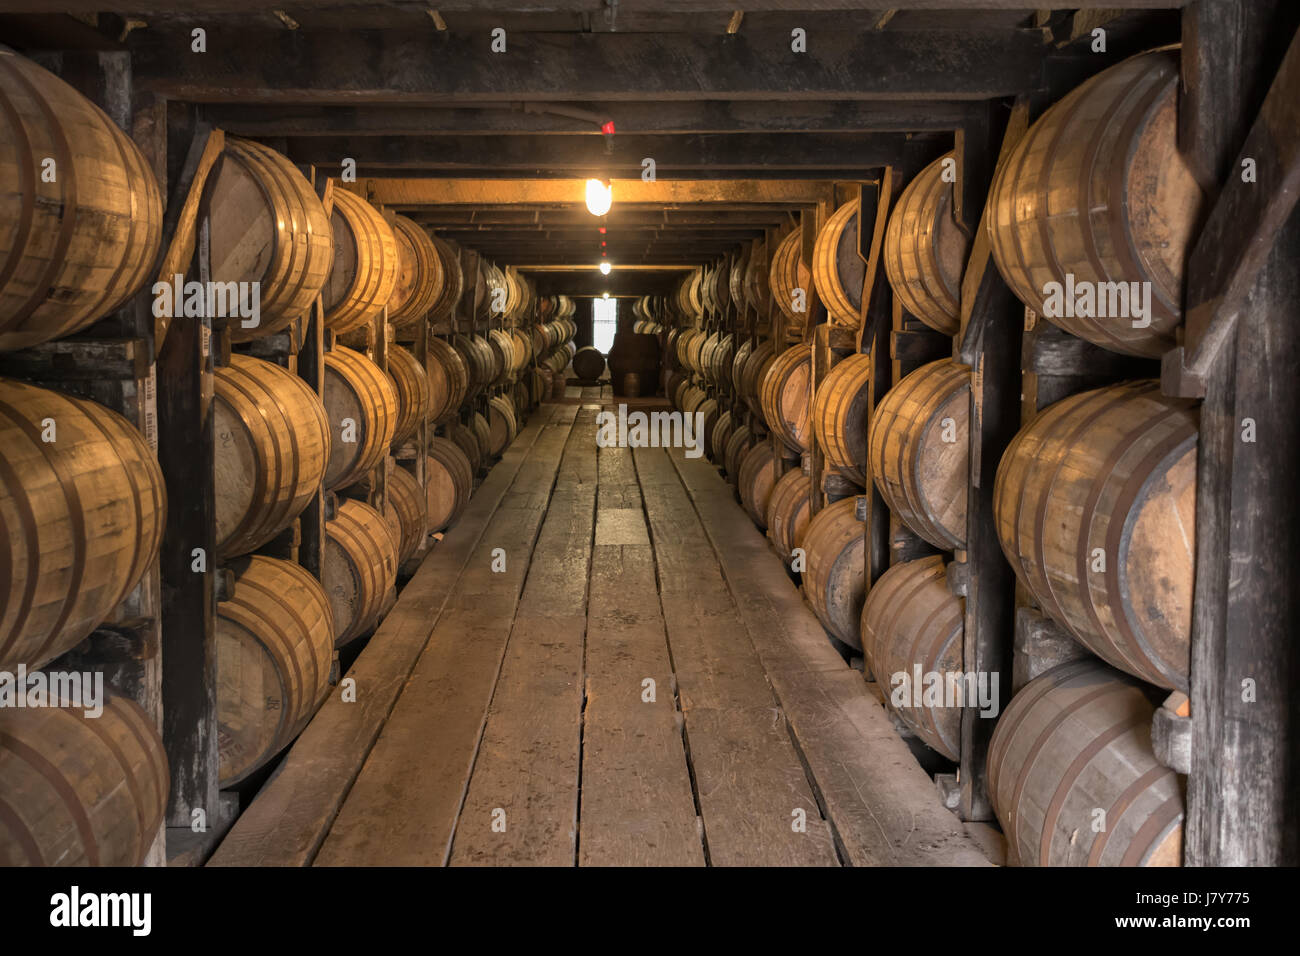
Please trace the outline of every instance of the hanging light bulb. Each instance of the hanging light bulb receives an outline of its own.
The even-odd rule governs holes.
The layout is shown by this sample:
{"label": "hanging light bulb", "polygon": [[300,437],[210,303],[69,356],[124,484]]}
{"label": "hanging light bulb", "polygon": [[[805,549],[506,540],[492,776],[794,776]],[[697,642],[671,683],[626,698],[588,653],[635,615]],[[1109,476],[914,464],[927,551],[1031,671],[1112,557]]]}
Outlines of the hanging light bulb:
{"label": "hanging light bulb", "polygon": [[600,272],[604,275],[609,275],[611,271],[612,267],[610,262],[606,261],[602,261],[600,264]]}
{"label": "hanging light bulb", "polygon": [[609,212],[612,204],[612,184],[598,179],[588,179],[586,185],[586,206],[594,216],[603,216]]}

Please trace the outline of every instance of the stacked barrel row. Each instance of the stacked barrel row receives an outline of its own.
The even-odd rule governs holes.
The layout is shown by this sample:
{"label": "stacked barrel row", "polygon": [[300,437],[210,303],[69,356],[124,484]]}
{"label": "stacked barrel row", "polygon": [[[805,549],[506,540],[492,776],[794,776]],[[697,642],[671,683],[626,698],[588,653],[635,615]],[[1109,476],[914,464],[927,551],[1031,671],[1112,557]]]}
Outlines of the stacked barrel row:
{"label": "stacked barrel row", "polygon": [[[130,594],[157,559],[170,502],[153,449],[131,421],[94,402],[8,379],[0,381],[0,525],[8,530],[0,549],[0,668],[10,679],[48,664],[85,639]],[[125,303],[151,276],[162,242],[162,193],[143,155],[103,112],[58,78],[10,51],[0,50],[0,171],[8,185],[0,194],[0,352],[29,348],[81,331]],[[144,709],[109,687],[102,714],[93,718],[57,690],[40,706],[17,707],[8,699],[0,719],[0,865],[137,864],[144,860],[160,827],[171,780],[158,728]],[[29,687],[20,681],[11,691],[25,697]]]}
{"label": "stacked barrel row", "polygon": [[[1049,670],[1020,689],[1000,719],[988,757],[990,792],[1014,861],[1025,865],[1178,864],[1181,850],[1182,782],[1152,752],[1149,728],[1159,689],[1187,689],[1195,524],[1197,415],[1190,403],[1164,398],[1155,379],[1118,382],[1070,396],[1035,413],[1006,450],[997,473],[994,507],[1002,547],[1026,593],[1093,654]],[[673,301],[688,321],[668,334],[675,365],[668,391],[678,409],[706,412],[711,450],[738,488],[743,506],[786,561],[804,552],[803,591],[830,635],[864,657],[896,715],[927,746],[952,761],[959,758],[962,709],[918,691],[896,705],[891,699],[898,675],[963,672],[964,601],[947,584],[946,564],[966,554],[971,371],[950,358],[926,363],[897,380],[880,401],[872,401],[872,355],[852,353],[833,365],[810,398],[811,349],[807,343],[783,349],[697,326],[712,289],[706,267],[684,281]],[[1174,341],[1184,254],[1202,198],[1175,148],[1177,56],[1163,51],[1133,58],[1087,82],[1043,115],[997,169],[985,219],[996,266],[1028,308],[1092,344],[1131,356],[1157,357]],[[961,281],[970,240],[953,218],[950,154],[922,169],[898,198],[887,222],[882,258],[891,290],[907,314],[948,337],[959,332]],[[854,495],[830,501],[810,519],[810,479],[775,460],[784,446],[792,458],[808,449],[809,432],[842,486],[877,489],[891,515],[932,555],[897,562],[866,590],[863,530]],[[811,275],[832,324],[852,328],[861,323],[862,273],[856,251],[856,203],[838,208],[817,238]],[[1153,289],[1148,315],[1054,308],[1051,282],[1059,289],[1132,283]],[[755,414],[739,425],[713,410],[715,388],[732,389]],[[753,430],[761,425],[781,442],[755,441]],[[1093,826],[1098,806],[1108,815],[1105,829]],[[773,292],[789,285],[768,275]]]}
{"label": "stacked barrel row", "polygon": [[[259,322],[224,324],[236,351],[214,371],[213,419],[216,450],[213,513],[219,562],[232,576],[215,623],[220,786],[236,785],[282,750],[310,719],[327,691],[335,650],[373,628],[393,593],[397,569],[428,534],[453,524],[473,489],[469,453],[450,438],[433,438],[424,450],[426,485],[388,460],[391,452],[457,411],[473,381],[454,349],[436,339],[424,364],[396,343],[387,348],[387,370],[363,352],[336,343],[326,354],[320,394],[282,365],[240,351],[248,343],[288,330],[298,342],[304,317],[319,297],[327,330],[342,340],[363,331],[384,312],[399,335],[454,310],[464,288],[456,249],[401,216],[386,216],[353,193],[337,190],[330,215],[308,181],[286,158],[256,143],[229,137],[207,185],[211,279],[215,283],[259,283]],[[0,518],[10,531],[0,584],[0,670],[39,669],[80,644],[135,587],[157,558],[169,497],[154,452],[131,422],[98,404],[16,381],[0,380],[0,424],[7,462],[0,477]],[[0,220],[13,224],[0,255],[0,350],[26,348],[79,331],[118,307],[145,285],[161,248],[161,192],[140,152],[99,109],[54,76],[12,53],[0,53],[0,96],[10,177],[17,187],[0,198]],[[153,842],[167,797],[170,773],[156,726],[135,703],[114,693],[96,730],[72,707],[4,710],[0,802],[11,809],[0,824],[0,864],[139,864]],[[290,530],[308,503],[326,492],[327,538],[320,581],[296,563],[257,553]],[[528,334],[496,331],[486,339],[492,377],[525,369],[533,350]],[[492,266],[486,277],[503,285],[507,316],[522,317],[529,309],[530,284]],[[385,515],[366,502],[379,467],[386,469]],[[475,438],[475,458],[500,449],[500,427]],[[45,156],[54,159],[57,176],[32,175]],[[24,754],[58,754],[57,763],[37,763]],[[160,343],[171,321],[159,315]]]}

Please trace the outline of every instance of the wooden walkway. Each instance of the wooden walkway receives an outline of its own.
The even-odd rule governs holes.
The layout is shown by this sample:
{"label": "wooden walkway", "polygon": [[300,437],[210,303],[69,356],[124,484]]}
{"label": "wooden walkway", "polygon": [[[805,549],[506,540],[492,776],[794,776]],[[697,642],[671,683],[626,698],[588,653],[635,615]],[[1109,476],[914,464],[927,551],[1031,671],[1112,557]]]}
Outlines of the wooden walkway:
{"label": "wooden walkway", "polygon": [[210,865],[762,865],[807,866],[988,863],[934,789],[857,673],[840,661],[774,555],[710,464],[676,450],[596,448],[594,389],[584,404],[543,405],[475,495],[468,511],[421,567],[350,672],[357,701],[345,702],[336,690],[215,854]]}

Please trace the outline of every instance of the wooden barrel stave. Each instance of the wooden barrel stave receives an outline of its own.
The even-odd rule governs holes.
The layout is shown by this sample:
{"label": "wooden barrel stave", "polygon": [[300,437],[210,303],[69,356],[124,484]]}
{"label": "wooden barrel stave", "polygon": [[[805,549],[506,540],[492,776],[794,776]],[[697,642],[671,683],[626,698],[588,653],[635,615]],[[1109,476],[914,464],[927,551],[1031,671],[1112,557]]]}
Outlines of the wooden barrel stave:
{"label": "wooden barrel stave", "polygon": [[865,483],[865,471],[867,460],[867,440],[871,369],[873,362],[871,353],[858,353],[846,357],[832,368],[815,392],[811,416],[812,426],[829,464],[842,470],[859,483]]}
{"label": "wooden barrel stave", "polygon": [[1009,445],[999,466],[994,492],[994,509],[1003,550],[1016,573],[1047,613],[1067,627],[1084,645],[1111,664],[1162,687],[1186,690],[1195,556],[1195,505],[1198,414],[1190,402],[1162,397],[1157,381],[1145,380],[1119,384],[1074,395],[1043,410]]}
{"label": "wooden barrel stave", "polygon": [[820,300],[826,307],[832,324],[856,329],[861,323],[861,301],[866,272],[866,264],[858,252],[858,222],[859,200],[855,198],[841,205],[819,231],[815,242],[813,258],[813,279]]}
{"label": "wooden barrel stave", "polygon": [[390,378],[372,361],[360,353],[340,345],[325,354],[324,399],[330,432],[329,456],[324,482],[328,491],[351,485],[380,463],[391,445],[397,422],[397,392]]}
{"label": "wooden barrel stave", "polygon": [[407,327],[425,318],[439,301],[445,281],[441,256],[430,235],[420,226],[405,216],[394,215],[392,225],[398,251],[398,273],[394,289],[388,301],[388,319],[397,328]]}
{"label": "wooden barrel stave", "polygon": [[790,448],[801,452],[807,450],[810,428],[809,394],[812,364],[812,345],[799,344],[790,347],[777,355],[760,382],[759,393],[759,404],[766,423]]}
{"label": "wooden barrel stave", "polygon": [[87,717],[83,707],[0,708],[0,809],[0,867],[136,866],[143,863],[160,830],[169,793],[170,773],[163,742],[155,724],[136,703],[106,688],[103,710],[97,717]]}
{"label": "wooden barrel stave", "polygon": [[828,505],[812,517],[804,533],[802,546],[806,553],[806,570],[803,578],[805,595],[824,627],[840,640],[854,649],[861,649],[860,622],[865,596],[864,567],[864,542],[862,524],[855,517],[855,498],[848,497]]}
{"label": "wooden barrel stave", "polygon": [[426,488],[428,531],[437,533],[444,530],[457,522],[467,503],[473,489],[473,474],[469,460],[456,442],[447,439],[435,438],[430,441],[428,456],[426,460]]}
{"label": "wooden barrel stave", "polygon": [[[959,759],[962,705],[974,706],[978,701],[965,697],[925,703],[924,687],[915,687],[917,670],[923,675],[961,673],[963,669],[964,600],[948,591],[943,557],[933,556],[894,565],[868,591],[861,618],[862,643],[865,661],[885,695],[890,709],[931,748],[954,762]],[[970,688],[965,684],[959,684],[964,695]]]}
{"label": "wooden barrel stave", "polygon": [[[151,278],[162,240],[163,206],[158,182],[136,146],[101,109],[62,80],[25,58],[4,49],[0,54],[0,170],[7,185],[0,198],[0,294],[0,351],[28,348],[79,331],[120,306]],[[49,183],[41,173],[45,159],[54,160],[55,179]]]}
{"label": "wooden barrel stave", "polygon": [[385,519],[373,508],[358,500],[340,500],[334,519],[326,523],[326,540],[322,577],[333,615],[335,647],[342,647],[377,624],[385,599],[396,583],[397,545]]}
{"label": "wooden barrel stave", "polygon": [[370,324],[387,304],[396,285],[398,266],[397,242],[392,229],[377,210],[361,197],[340,188],[334,191],[330,221],[333,239],[333,260],[322,293],[326,327],[341,335]]}
{"label": "wooden barrel stave", "polygon": [[223,788],[238,784],[284,749],[302,731],[327,694],[335,644],[333,614],[327,594],[317,579],[295,563],[256,555],[232,562],[235,584],[231,598],[218,604],[215,628],[217,668],[217,715],[220,763],[219,782]]}
{"label": "wooden barrel stave", "polygon": [[397,414],[391,446],[395,448],[416,435],[420,425],[429,419],[432,405],[430,385],[425,369],[409,350],[397,345],[390,345],[388,351],[388,374],[394,386],[397,400]]}
{"label": "wooden barrel stave", "polygon": [[325,285],[333,258],[333,230],[321,202],[300,172],[282,155],[253,141],[227,137],[225,148],[210,185],[211,282],[260,283],[260,316],[258,325],[246,329],[238,318],[228,323],[232,342],[249,341],[279,332],[306,314]]}
{"label": "wooden barrel stave", "polygon": [[915,533],[942,551],[965,549],[967,492],[969,478],[968,422],[970,397],[969,368],[946,359],[925,365],[906,376],[884,396],[873,415],[868,438],[868,457],[874,481],[889,509]]}
{"label": "wooden barrel stave", "polygon": [[[154,452],[137,429],[123,417],[96,403],[10,380],[0,379],[0,525],[9,531],[0,554],[0,669],[10,670],[21,662],[34,670],[83,641],[134,588],[159,552],[166,520],[167,492]],[[43,441],[50,421],[54,422],[54,441]]]}
{"label": "wooden barrel stave", "polygon": [[[1184,786],[1175,771],[1161,766],[1151,750],[1150,727],[1154,708],[1139,683],[1091,657],[1059,665],[1026,684],[1002,713],[990,743],[987,766],[990,798],[1007,837],[1009,863],[1028,866],[1177,866],[1181,862]],[[1104,813],[1104,827],[1098,828],[1098,809]]]}
{"label": "wooden barrel stave", "polygon": [[751,448],[742,459],[738,479],[738,490],[744,507],[760,530],[767,530],[767,511],[772,489],[777,479],[776,470],[777,464],[770,441],[763,441]]}
{"label": "wooden barrel stave", "polygon": [[[986,221],[992,256],[1008,285],[1026,305],[1065,330],[1102,347],[1128,354],[1158,358],[1175,345],[1175,331],[1182,318],[1183,268],[1189,245],[1196,235],[1205,198],[1177,146],[1178,52],[1165,49],[1132,57],[1092,77],[1044,113],[1021,139],[996,171],[989,195]],[[1069,274],[1077,287],[1102,283],[1150,283],[1151,311],[1148,324],[1135,326],[1131,314],[1103,318],[1048,314],[1048,283],[1065,285]]]}
{"label": "wooden barrel stave", "polygon": [[777,480],[770,493],[766,521],[769,538],[784,563],[789,566],[792,560],[794,548],[800,547],[811,515],[811,479],[797,467],[793,467]]}
{"label": "wooden barrel stave", "polygon": [[956,161],[950,153],[936,160],[919,173],[901,194],[887,224],[882,257],[891,288],[907,310],[927,325],[946,335],[956,335],[960,322],[960,285],[970,241],[953,218],[953,183],[944,179],[945,165]]}

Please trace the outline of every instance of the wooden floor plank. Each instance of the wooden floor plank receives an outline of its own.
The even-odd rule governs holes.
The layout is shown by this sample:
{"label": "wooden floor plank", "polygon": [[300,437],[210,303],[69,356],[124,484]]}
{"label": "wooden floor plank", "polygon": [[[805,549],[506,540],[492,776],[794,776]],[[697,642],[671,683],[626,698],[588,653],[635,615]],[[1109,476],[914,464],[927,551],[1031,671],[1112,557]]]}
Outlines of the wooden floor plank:
{"label": "wooden floor plank", "polygon": [[467,795],[456,826],[451,857],[451,865],[527,865],[572,866],[576,858],[583,695],[583,649],[597,484],[594,410],[584,410],[578,415],[528,572]]}
{"label": "wooden floor plank", "polygon": [[[473,554],[393,710],[344,803],[315,861],[317,865],[443,865],[447,861],[455,822],[462,803],[531,556],[577,408],[560,408],[553,423],[546,427]],[[492,570],[495,549],[506,552],[505,572]]]}
{"label": "wooden floor plank", "polygon": [[673,674],[657,592],[655,568],[630,452],[619,447],[600,450],[600,494],[589,603],[587,654],[587,699],[584,722],[579,863],[585,866],[698,866],[706,863],[673,688]]}
{"label": "wooden floor plank", "polygon": [[869,693],[861,674],[848,667],[830,645],[818,621],[803,602],[768,543],[733,499],[730,488],[703,460],[691,460],[675,450],[669,455],[715,548],[729,586],[813,778],[846,860],[854,865],[989,865],[986,857],[965,832],[960,821],[942,805],[934,785],[895,730],[879,701]]}
{"label": "wooden floor plank", "polygon": [[673,660],[710,863],[717,865],[838,866],[830,829],[823,819],[776,700],[723,577],[717,559],[667,453],[661,449],[638,449],[634,454],[658,568],[661,604]]}
{"label": "wooden floor plank", "polygon": [[460,520],[429,553],[346,676],[355,680],[356,702],[344,702],[338,689],[332,692],[271,779],[242,814],[208,863],[214,866],[268,865],[301,866],[310,865],[377,737],[467,562],[475,551],[492,518],[552,416],[564,413],[559,406],[547,405],[538,410],[475,493]]}

